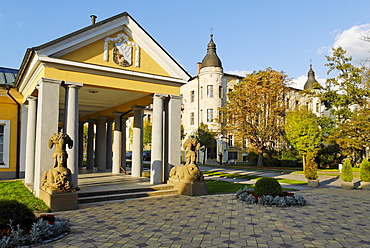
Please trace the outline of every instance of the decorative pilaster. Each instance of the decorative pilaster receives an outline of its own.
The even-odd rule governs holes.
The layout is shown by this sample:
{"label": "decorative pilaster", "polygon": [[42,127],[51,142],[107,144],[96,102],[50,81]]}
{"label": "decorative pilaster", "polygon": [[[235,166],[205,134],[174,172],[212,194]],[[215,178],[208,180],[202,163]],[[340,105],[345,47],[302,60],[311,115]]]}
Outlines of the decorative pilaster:
{"label": "decorative pilaster", "polygon": [[163,129],[164,125],[163,121],[164,107],[164,102],[167,96],[162,94],[155,94],[153,98],[153,110],[152,133],[152,140],[151,163],[151,169],[150,184],[159,184],[163,182]]}
{"label": "decorative pilaster", "polygon": [[126,127],[126,122],[128,118],[124,117],[122,117],[121,119],[121,123],[122,141],[122,153],[121,151],[122,156],[122,160],[121,164],[122,168],[126,170],[127,165],[126,162],[126,149],[127,151],[126,142],[126,134],[127,136]]}
{"label": "decorative pilaster", "polygon": [[35,166],[34,189],[37,197],[40,195],[40,189],[41,179],[44,172],[50,169],[50,166],[54,163],[51,159],[53,152],[47,145],[50,138],[54,133],[58,132],[59,110],[59,97],[61,81],[57,80],[49,79],[45,78],[41,78],[39,82],[38,95],[37,117],[36,126],[35,158]]}
{"label": "decorative pilaster", "polygon": [[25,183],[28,184],[32,184],[34,183],[35,161],[35,151],[36,129],[36,119],[37,101],[37,97],[29,96],[27,99],[29,107],[28,108],[27,132],[26,144],[25,177]]}
{"label": "decorative pilaster", "polygon": [[133,141],[132,162],[132,177],[141,177],[142,175],[143,150],[143,109],[146,107],[140,106],[133,106],[132,108],[134,111],[134,116],[133,137]]}

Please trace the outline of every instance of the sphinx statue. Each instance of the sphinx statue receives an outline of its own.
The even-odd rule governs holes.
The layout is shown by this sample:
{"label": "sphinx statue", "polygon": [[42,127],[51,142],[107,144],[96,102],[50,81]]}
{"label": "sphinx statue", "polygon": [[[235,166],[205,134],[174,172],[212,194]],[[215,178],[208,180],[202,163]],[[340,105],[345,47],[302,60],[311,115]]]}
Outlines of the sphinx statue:
{"label": "sphinx statue", "polygon": [[183,147],[184,150],[187,151],[186,157],[186,161],[184,165],[177,166],[173,167],[170,171],[170,178],[175,180],[188,181],[203,181],[204,178],[202,172],[201,172],[196,164],[197,152],[200,148],[200,143],[194,138],[189,138],[184,142]]}
{"label": "sphinx statue", "polygon": [[71,171],[67,167],[67,161],[68,155],[66,151],[67,145],[70,150],[73,146],[73,140],[66,134],[62,132],[54,134],[48,141],[48,146],[51,150],[55,144],[55,150],[52,156],[54,160],[53,167],[49,170],[45,172],[42,177],[41,184],[41,189],[51,193],[56,192],[72,192],[76,190],[73,188]]}

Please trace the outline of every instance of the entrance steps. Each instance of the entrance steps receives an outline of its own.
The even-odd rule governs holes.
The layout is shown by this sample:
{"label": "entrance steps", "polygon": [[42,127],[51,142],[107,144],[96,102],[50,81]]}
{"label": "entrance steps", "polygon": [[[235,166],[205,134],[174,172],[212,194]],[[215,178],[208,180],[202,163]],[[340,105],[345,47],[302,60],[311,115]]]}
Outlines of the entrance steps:
{"label": "entrance steps", "polygon": [[101,202],[113,201],[129,199],[138,198],[159,196],[176,195],[178,194],[178,190],[174,189],[174,186],[169,184],[164,184],[160,185],[156,185],[137,188],[125,189],[108,190],[91,192],[82,192],[78,193],[78,204]]}

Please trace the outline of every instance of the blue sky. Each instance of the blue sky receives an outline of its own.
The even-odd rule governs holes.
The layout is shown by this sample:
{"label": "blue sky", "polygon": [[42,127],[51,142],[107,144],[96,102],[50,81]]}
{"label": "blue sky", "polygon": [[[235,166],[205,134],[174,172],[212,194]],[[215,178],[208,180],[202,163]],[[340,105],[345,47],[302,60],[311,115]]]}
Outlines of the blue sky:
{"label": "blue sky", "polygon": [[100,1],[69,0],[59,1],[33,0],[15,0],[11,1],[1,0],[0,9],[0,66],[14,68],[19,68],[27,48],[37,46],[84,27],[90,25],[90,15],[95,13],[100,21],[126,11],[176,60],[193,76],[196,74],[196,63],[201,61],[205,55],[211,27],[213,32],[218,54],[223,64],[224,71],[235,74],[241,74],[270,67],[276,70],[285,72],[289,77],[297,80],[297,88],[302,87],[309,69],[310,59],[317,78],[322,83],[327,77],[325,63],[325,55],[330,55],[330,47],[342,45],[355,60],[370,56],[370,43],[362,41],[359,37],[370,29],[370,0],[313,0],[309,1],[289,0],[267,0],[263,1],[247,0],[140,0]]}

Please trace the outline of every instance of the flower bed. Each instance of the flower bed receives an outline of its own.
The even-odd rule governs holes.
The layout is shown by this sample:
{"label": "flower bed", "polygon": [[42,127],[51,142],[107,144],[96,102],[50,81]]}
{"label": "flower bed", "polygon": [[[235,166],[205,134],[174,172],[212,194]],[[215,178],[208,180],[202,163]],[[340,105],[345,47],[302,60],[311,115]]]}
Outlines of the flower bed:
{"label": "flower bed", "polygon": [[13,247],[26,246],[45,243],[52,240],[65,236],[70,230],[70,226],[69,219],[65,218],[61,218],[57,217],[52,214],[45,214],[38,217],[30,229],[23,229],[18,226],[15,228],[13,228],[10,222],[10,229],[0,230],[0,247],[2,248]]}
{"label": "flower bed", "polygon": [[274,196],[268,195],[258,196],[254,194],[254,191],[249,190],[245,188],[246,189],[241,189],[236,192],[236,199],[241,202],[248,204],[260,204],[266,206],[270,206],[274,205],[278,207],[287,207],[296,205],[297,206],[303,206],[307,204],[307,202],[303,196],[301,195],[285,191],[279,196],[272,197]]}

